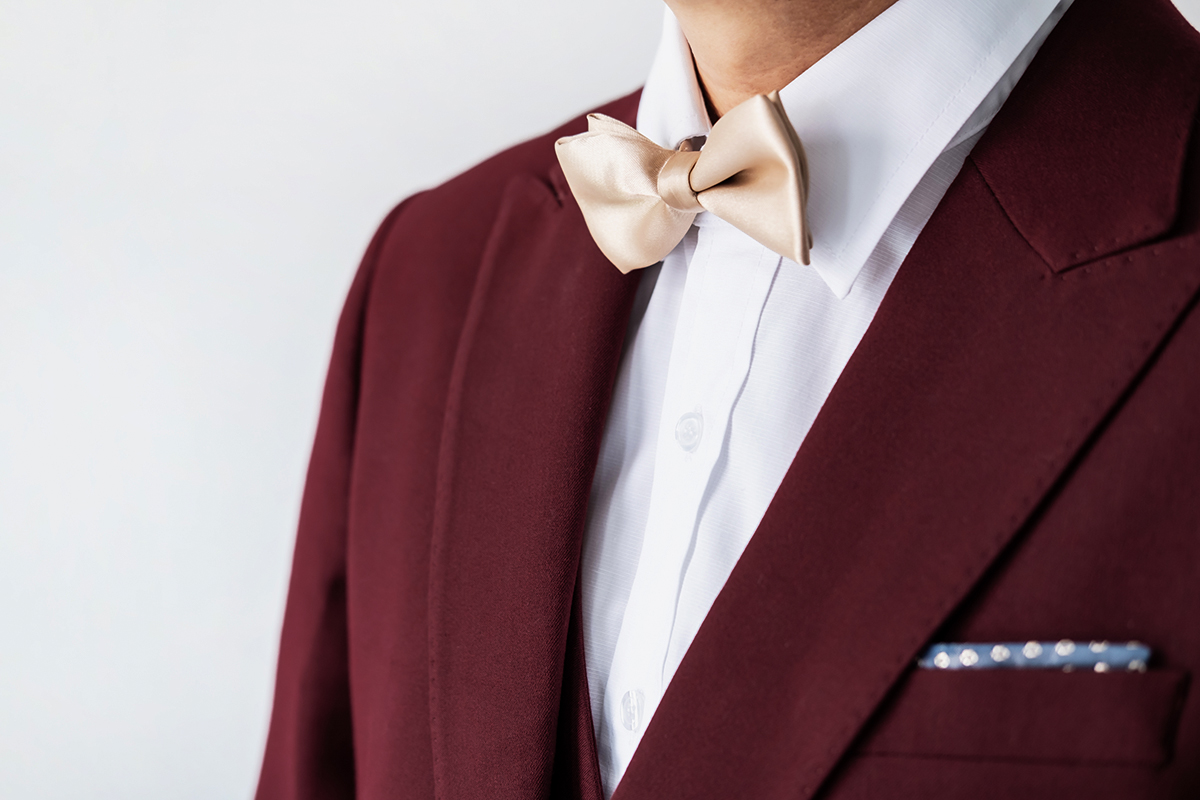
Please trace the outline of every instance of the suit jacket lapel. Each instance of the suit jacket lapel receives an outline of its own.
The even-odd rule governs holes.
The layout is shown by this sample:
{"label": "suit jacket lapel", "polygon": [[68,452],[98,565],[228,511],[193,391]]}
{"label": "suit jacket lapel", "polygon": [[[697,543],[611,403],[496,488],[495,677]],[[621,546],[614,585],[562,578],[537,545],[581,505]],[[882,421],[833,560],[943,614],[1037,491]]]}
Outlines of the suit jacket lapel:
{"label": "suit jacket lapel", "polygon": [[431,563],[430,613],[431,707],[436,787],[440,798],[539,798],[549,793],[570,612],[576,580],[585,508],[637,276],[622,276],[596,248],[556,166],[550,182],[523,174],[509,184],[478,278],[455,363],[440,456]]}
{"label": "suit jacket lapel", "polygon": [[[812,797],[863,725],[927,640],[1038,510],[1144,367],[1200,285],[1200,259],[1179,257],[1181,249],[1200,248],[1194,239],[1134,250],[1126,249],[1168,229],[1175,215],[1175,186],[1185,147],[1178,134],[1196,110],[1195,80],[1162,85],[1151,124],[1138,124],[1138,93],[1174,64],[1169,45],[1188,35],[1164,3],[1145,0],[1078,0],[957,179],[924,231],[807,438],[759,528],[674,677],[616,793],[615,800],[658,797]],[[1111,187],[1111,175],[1080,167],[1070,181],[1039,177],[1057,135],[1083,141],[1118,160],[1151,151],[1127,185]],[[1121,37],[1128,29],[1148,27],[1161,59]],[[1115,129],[1103,103],[1129,104],[1130,125]],[[1117,190],[1132,192],[1115,212],[1107,207]],[[994,192],[985,179],[996,173],[1002,190]]]}
{"label": "suit jacket lapel", "polygon": [[584,648],[581,581],[577,581],[568,637],[556,754],[551,795],[556,800],[604,800],[604,796],[590,704]]}

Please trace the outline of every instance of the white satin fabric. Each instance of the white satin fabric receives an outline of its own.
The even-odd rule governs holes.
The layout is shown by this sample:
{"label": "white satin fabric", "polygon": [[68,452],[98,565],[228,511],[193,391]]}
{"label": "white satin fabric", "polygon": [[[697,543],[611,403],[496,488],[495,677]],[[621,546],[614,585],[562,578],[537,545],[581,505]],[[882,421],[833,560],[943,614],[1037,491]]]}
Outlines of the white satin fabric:
{"label": "white satin fabric", "polygon": [[[779,92],[807,152],[810,180],[808,214],[814,240],[809,267],[782,257],[705,211],[660,266],[645,270],[620,369],[592,491],[583,557],[584,636],[591,704],[606,797],[615,789],[696,633],[756,528],[818,413],[863,335],[908,251],[970,152],[1070,0],[901,0]],[[642,95],[637,128],[667,149],[710,129],[685,40],[668,10],[660,48]]]}

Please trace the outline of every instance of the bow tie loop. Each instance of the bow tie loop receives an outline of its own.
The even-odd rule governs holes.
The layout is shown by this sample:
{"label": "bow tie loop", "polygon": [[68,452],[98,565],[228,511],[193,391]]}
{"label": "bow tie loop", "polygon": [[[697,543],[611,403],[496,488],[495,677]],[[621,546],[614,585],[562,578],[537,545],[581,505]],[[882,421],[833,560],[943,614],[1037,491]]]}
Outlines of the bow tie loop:
{"label": "bow tie loop", "polygon": [[658,172],[656,184],[658,193],[667,205],[679,211],[697,213],[705,209],[698,199],[698,194],[691,186],[691,173],[700,156],[700,151],[680,149],[671,153]]}
{"label": "bow tie loop", "polygon": [[811,241],[806,212],[808,182],[807,165],[802,144],[789,121],[777,94],[754,96],[729,112],[714,125],[703,148],[696,152],[686,140],[679,150],[664,149],[622,122],[599,114],[588,115],[589,132],[558,140],[555,150],[570,188],[600,249],[623,273],[660,262],[684,236],[699,211],[708,210],[776,252],[807,265]]}

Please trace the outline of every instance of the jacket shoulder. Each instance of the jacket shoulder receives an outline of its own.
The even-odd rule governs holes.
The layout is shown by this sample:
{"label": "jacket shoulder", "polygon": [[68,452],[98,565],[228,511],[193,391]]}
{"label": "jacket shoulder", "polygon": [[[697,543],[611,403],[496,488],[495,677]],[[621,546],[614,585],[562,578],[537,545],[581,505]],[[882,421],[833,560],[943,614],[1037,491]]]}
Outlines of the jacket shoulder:
{"label": "jacket shoulder", "polygon": [[[585,131],[587,113],[576,117],[548,132],[506,149],[436,187],[413,196],[399,206],[384,224],[389,229],[381,231],[380,268],[391,270],[401,268],[401,262],[416,259],[427,265],[436,264],[439,270],[465,271],[473,277],[506,187],[513,178],[525,174],[549,183],[551,170],[557,163],[553,144],[558,138]],[[602,113],[633,123],[640,96],[639,90],[601,106],[590,113]]]}
{"label": "jacket shoulder", "polygon": [[525,173],[546,179],[550,170],[557,162],[553,145],[558,138],[584,132],[587,128],[587,116],[592,113],[599,113],[618,118],[632,125],[636,116],[640,94],[639,90],[571,119],[552,130],[511,147],[491,157],[424,194],[421,202],[437,202],[444,199],[457,200],[462,194],[481,195],[496,195],[502,192],[509,180],[517,174]]}
{"label": "jacket shoulder", "polygon": [[[420,360],[424,366],[410,364],[402,370],[413,376],[447,368],[466,314],[484,251],[508,184],[522,174],[549,183],[551,171],[557,163],[553,145],[557,138],[586,130],[586,115],[580,115],[551,131],[507,149],[434,188],[409,197],[389,214],[375,235],[356,280],[365,301],[363,368],[369,373],[376,357],[387,361],[386,371],[397,371],[399,361]],[[633,123],[641,90],[601,106],[596,111]]]}

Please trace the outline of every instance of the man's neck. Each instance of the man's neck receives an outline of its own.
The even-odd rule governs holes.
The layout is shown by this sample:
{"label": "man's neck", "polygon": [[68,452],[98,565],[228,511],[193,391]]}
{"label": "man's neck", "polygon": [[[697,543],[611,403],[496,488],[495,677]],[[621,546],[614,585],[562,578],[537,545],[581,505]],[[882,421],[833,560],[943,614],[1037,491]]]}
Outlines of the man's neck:
{"label": "man's neck", "polygon": [[710,113],[715,119],[751,96],[781,89],[897,0],[666,0],[678,20],[689,42]]}

